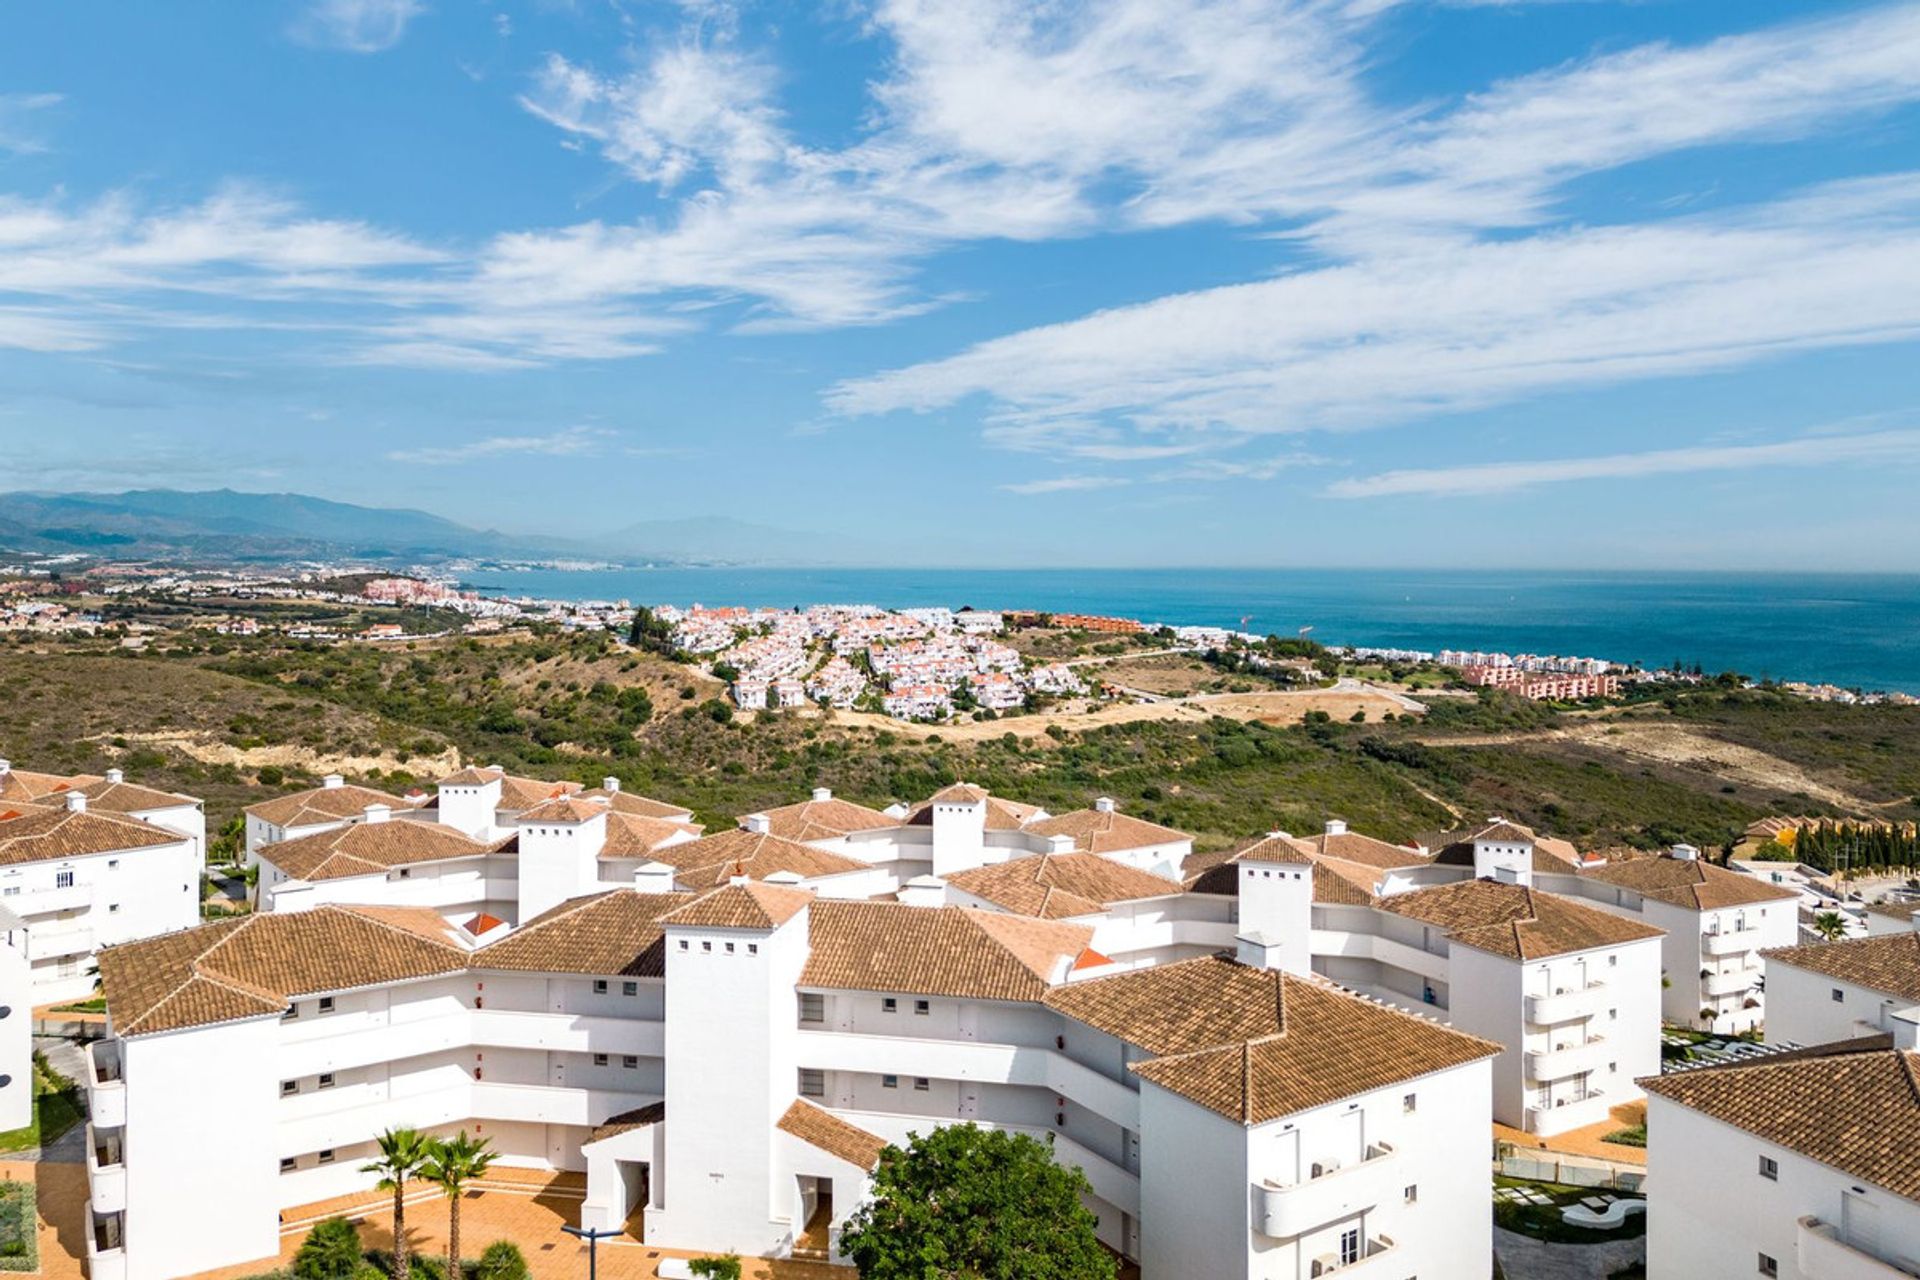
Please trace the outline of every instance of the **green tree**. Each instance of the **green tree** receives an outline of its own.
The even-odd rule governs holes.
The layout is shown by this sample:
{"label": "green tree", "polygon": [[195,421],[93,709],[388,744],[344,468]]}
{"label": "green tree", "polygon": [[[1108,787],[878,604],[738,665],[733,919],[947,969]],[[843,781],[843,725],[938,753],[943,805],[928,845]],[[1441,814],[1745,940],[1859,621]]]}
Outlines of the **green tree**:
{"label": "green tree", "polygon": [[1096,1219],[1080,1199],[1090,1188],[1083,1171],[1055,1164],[1048,1146],[1027,1135],[981,1129],[969,1124],[943,1127],[926,1136],[912,1135],[906,1148],[886,1147],[874,1176],[872,1199],[854,1214],[842,1238],[842,1248],[853,1259],[863,1280],[999,1280],[1114,1280],[1116,1260],[1096,1240]]}
{"label": "green tree", "polygon": [[502,1239],[490,1244],[482,1253],[475,1271],[475,1280],[529,1280],[530,1272],[524,1254],[513,1241]]}
{"label": "green tree", "polygon": [[1817,914],[1813,919],[1812,928],[1824,940],[1829,942],[1838,941],[1846,935],[1846,925],[1843,916],[1837,911],[1825,911]]}
{"label": "green tree", "polygon": [[448,1200],[449,1221],[447,1273],[450,1277],[460,1275],[461,1200],[471,1183],[485,1175],[496,1157],[487,1138],[471,1138],[463,1128],[455,1138],[434,1141],[420,1172],[421,1179],[438,1187]]}
{"label": "green tree", "polygon": [[392,1274],[393,1280],[409,1280],[408,1245],[405,1226],[404,1194],[407,1181],[419,1175],[432,1153],[433,1141],[418,1130],[403,1127],[388,1130],[377,1138],[380,1154],[378,1158],[362,1166],[360,1172],[378,1174],[376,1188],[393,1193],[393,1232],[394,1240]]}
{"label": "green tree", "polygon": [[362,1245],[357,1227],[344,1217],[332,1217],[321,1221],[312,1228],[296,1253],[291,1269],[296,1280],[352,1280],[363,1264]]}

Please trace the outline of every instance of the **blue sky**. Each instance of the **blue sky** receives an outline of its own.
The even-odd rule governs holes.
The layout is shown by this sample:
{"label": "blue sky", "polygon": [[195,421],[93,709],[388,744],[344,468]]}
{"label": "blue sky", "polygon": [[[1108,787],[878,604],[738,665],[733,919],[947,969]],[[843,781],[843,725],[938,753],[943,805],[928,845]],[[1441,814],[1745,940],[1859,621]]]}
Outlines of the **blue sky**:
{"label": "blue sky", "polygon": [[243,5],[185,0],[163,6],[14,6],[0,44],[0,488],[236,487],[423,508],[484,527],[579,535],[653,519],[719,514],[854,543],[880,562],[1920,569],[1920,3],[1116,0],[1095,4],[880,0],[815,4],[339,0]]}

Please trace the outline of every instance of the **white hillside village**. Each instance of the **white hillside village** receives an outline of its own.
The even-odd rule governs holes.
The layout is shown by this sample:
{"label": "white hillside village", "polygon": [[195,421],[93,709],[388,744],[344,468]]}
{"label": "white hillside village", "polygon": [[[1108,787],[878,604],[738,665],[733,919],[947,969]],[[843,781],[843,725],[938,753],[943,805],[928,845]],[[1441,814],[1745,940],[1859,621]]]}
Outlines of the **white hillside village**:
{"label": "white hillside village", "polygon": [[[578,1188],[578,1223],[675,1256],[728,1253],[844,1264],[840,1233],[869,1196],[882,1149],[952,1124],[1032,1135],[1084,1176],[1100,1242],[1143,1277],[1487,1276],[1495,1247],[1487,1153],[1494,1138],[1510,1171],[1541,1161],[1596,1190],[1578,1210],[1602,1224],[1645,1213],[1647,1275],[1706,1276],[1737,1255],[1762,1274],[1841,1277],[1899,1274],[1920,1260],[1920,1192],[1905,1156],[1920,1127],[1920,941],[1911,909],[1888,905],[1857,940],[1817,943],[1793,887],[1712,864],[1690,849],[1608,860],[1497,817],[1411,845],[1378,840],[1334,820],[1310,835],[1276,831],[1216,853],[1101,796],[1061,814],[964,783],[877,809],[819,790],[716,829],[669,799],[473,766],[402,796],[332,778],[249,806],[244,854],[256,873],[251,914],[197,923],[201,805],[121,777],[60,777],[0,763],[0,1125],[25,1115],[33,1011],[102,990],[106,1017],[83,1054],[88,1128],[86,1270],[96,1280],[165,1280],[273,1258],[287,1223],[373,1186],[365,1166],[389,1128],[484,1135],[503,1171]],[[1580,1158],[1638,1106],[1648,1107],[1646,1167]],[[1843,1087],[1868,1128],[1841,1132],[1801,1104]],[[221,1079],[222,1124],[203,1123],[202,1081]],[[198,1230],[199,1206],[218,1201],[222,1230]],[[1709,1189],[1735,1175],[1757,1180],[1739,1196]],[[1674,1057],[1676,1027],[1703,1052]]]}

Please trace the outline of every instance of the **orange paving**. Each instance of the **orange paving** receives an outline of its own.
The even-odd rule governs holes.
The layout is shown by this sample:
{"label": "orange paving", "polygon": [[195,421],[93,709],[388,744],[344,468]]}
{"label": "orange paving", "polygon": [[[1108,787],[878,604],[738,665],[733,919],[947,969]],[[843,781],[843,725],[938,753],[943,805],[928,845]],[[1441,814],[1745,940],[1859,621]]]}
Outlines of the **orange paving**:
{"label": "orange paving", "polygon": [[1604,1136],[1622,1129],[1644,1125],[1646,1117],[1646,1105],[1643,1100],[1613,1107],[1607,1120],[1549,1137],[1543,1137],[1496,1123],[1493,1127],[1496,1140],[1521,1148],[1597,1158],[1623,1164],[1645,1165],[1646,1160],[1645,1148],[1604,1142]]}
{"label": "orange paving", "polygon": [[86,1249],[83,1216],[87,1193],[85,1165],[38,1162],[0,1161],[0,1180],[34,1182],[39,1217],[38,1246],[40,1258],[40,1276],[49,1280],[81,1280]]}

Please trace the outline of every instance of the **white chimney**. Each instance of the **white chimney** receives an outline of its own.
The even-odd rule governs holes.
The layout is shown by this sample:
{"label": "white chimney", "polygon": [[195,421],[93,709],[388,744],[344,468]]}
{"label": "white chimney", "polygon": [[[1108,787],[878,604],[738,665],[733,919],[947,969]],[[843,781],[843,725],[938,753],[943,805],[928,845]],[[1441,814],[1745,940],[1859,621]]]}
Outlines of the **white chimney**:
{"label": "white chimney", "polygon": [[787,887],[804,887],[804,878],[798,873],[791,870],[783,870],[768,875],[764,880],[765,884]]}
{"label": "white chimney", "polygon": [[616,777],[608,776],[602,778],[602,789],[610,794],[616,794],[620,792],[621,786],[620,780]]}
{"label": "white chimney", "polygon": [[1888,1011],[1889,1028],[1893,1037],[1893,1048],[1908,1052],[1920,1050],[1920,1005],[1906,1008]]}
{"label": "white chimney", "polygon": [[344,784],[344,778],[338,774],[328,774],[322,778],[322,786],[326,789],[336,789],[341,788]]}
{"label": "white chimney", "polygon": [[4,758],[0,758],[0,776],[4,776],[10,772],[11,766],[10,760]]}
{"label": "white chimney", "polygon": [[1675,860],[1688,861],[1697,861],[1700,853],[1696,847],[1685,844],[1674,844],[1668,855]]}
{"label": "white chimney", "polygon": [[820,787],[812,788],[811,797],[814,802],[822,802],[831,801],[833,793],[830,788]]}
{"label": "white chimney", "polygon": [[105,775],[106,781],[110,784],[120,784],[124,782],[124,771],[118,768],[111,768],[106,771]]}
{"label": "white chimney", "polygon": [[1055,855],[1072,853],[1075,848],[1075,840],[1073,836],[1065,834],[1055,834],[1047,837],[1047,853]]}
{"label": "white chimney", "polygon": [[380,803],[373,803],[366,806],[364,810],[364,819],[367,824],[379,824],[387,822],[392,814],[390,806]]}
{"label": "white chimney", "polygon": [[736,862],[733,871],[728,880],[728,885],[736,887],[745,886],[751,883],[751,878],[740,863]]}
{"label": "white chimney", "polygon": [[881,811],[885,816],[898,820],[904,820],[911,811],[905,804],[895,802]]}
{"label": "white chimney", "polygon": [[770,830],[770,820],[765,813],[753,813],[745,816],[744,827],[747,831],[757,834],[767,834]]}
{"label": "white chimney", "polygon": [[931,875],[921,875],[909,879],[898,891],[897,898],[901,904],[918,907],[939,907],[945,905],[947,888],[943,880]]}
{"label": "white chimney", "polygon": [[1283,948],[1280,941],[1262,932],[1256,930],[1236,935],[1236,960],[1249,968],[1268,969],[1285,969],[1282,959]]}
{"label": "white chimney", "polygon": [[74,790],[67,793],[65,799],[68,812],[83,813],[87,811],[87,797],[84,792]]}
{"label": "white chimney", "polygon": [[1110,797],[1103,796],[1096,799],[1094,807],[1097,812],[1106,813],[1112,813],[1116,811],[1116,802]]}
{"label": "white chimney", "polygon": [[1346,834],[1348,829],[1345,820],[1329,819],[1324,824],[1325,835],[1333,836]]}
{"label": "white chimney", "polygon": [[632,883],[639,892],[649,894],[666,894],[674,891],[675,867],[658,861],[648,861],[635,870]]}

